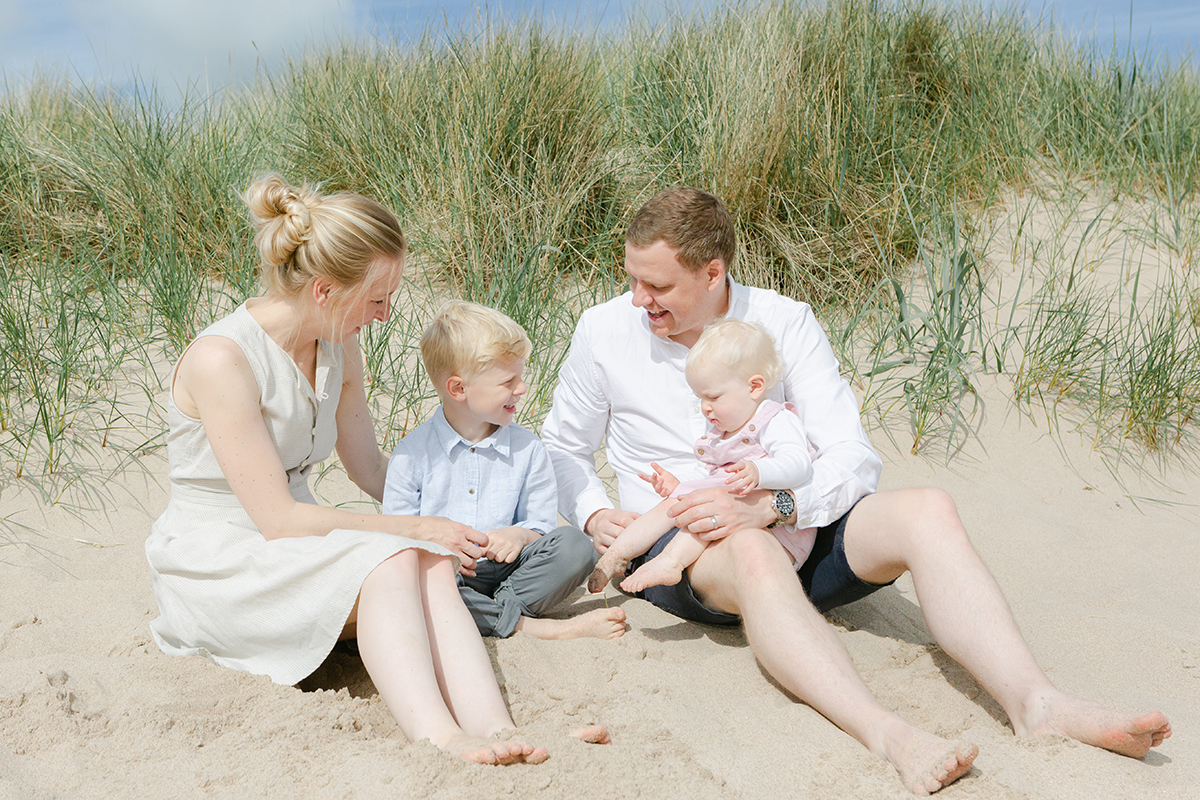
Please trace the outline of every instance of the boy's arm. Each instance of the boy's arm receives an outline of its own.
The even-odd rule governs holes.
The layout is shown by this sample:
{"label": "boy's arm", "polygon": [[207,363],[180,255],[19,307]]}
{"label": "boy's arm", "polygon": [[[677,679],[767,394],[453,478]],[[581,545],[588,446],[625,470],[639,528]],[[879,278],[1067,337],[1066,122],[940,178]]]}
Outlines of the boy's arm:
{"label": "boy's arm", "polygon": [[516,426],[513,431],[514,454],[528,454],[528,462],[515,507],[512,525],[487,532],[489,539],[487,557],[495,562],[511,563],[523,548],[557,527],[557,487],[553,467],[543,444],[531,432]]}

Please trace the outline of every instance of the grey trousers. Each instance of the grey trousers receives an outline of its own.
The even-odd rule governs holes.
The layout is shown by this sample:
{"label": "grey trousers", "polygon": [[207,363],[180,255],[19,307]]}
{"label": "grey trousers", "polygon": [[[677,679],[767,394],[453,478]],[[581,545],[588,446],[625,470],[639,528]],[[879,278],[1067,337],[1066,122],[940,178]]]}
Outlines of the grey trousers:
{"label": "grey trousers", "polygon": [[478,562],[475,577],[458,576],[458,584],[465,603],[482,635],[504,638],[511,636],[521,616],[538,617],[565,599],[593,570],[597,556],[591,540],[580,529],[563,525],[522,549],[513,563]]}

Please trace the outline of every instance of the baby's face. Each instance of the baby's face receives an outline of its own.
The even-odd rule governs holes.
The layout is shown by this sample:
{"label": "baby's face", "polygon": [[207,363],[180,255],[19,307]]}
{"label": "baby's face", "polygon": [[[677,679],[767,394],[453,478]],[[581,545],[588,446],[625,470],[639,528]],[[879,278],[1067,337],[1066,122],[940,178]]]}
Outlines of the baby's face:
{"label": "baby's face", "polygon": [[730,376],[726,371],[703,366],[688,369],[686,376],[690,387],[701,402],[701,410],[708,421],[725,435],[738,431],[754,416],[763,394],[761,376],[755,376],[745,379]]}

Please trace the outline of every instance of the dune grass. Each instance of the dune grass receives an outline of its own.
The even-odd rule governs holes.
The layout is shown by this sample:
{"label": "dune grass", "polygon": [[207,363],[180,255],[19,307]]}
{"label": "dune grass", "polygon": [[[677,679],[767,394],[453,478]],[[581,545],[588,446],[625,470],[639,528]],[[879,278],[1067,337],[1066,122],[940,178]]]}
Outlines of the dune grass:
{"label": "dune grass", "polygon": [[[829,327],[847,374],[863,389],[867,416],[906,420],[915,452],[953,449],[970,425],[975,377],[989,370],[1010,374],[1018,401],[1067,408],[1107,446],[1167,449],[1190,436],[1200,391],[1196,327],[1200,298],[1189,282],[1200,240],[1196,196],[1200,83],[1195,70],[1137,53],[1097,54],[1006,11],[946,11],[928,3],[827,2],[755,4],[655,27],[634,23],[613,36],[501,25],[410,45],[362,40],[297,55],[284,70],[218,96],[192,96],[169,106],[147,87],[118,92],[41,75],[11,82],[0,102],[0,474],[43,482],[105,459],[105,450],[161,443],[160,417],[133,419],[121,385],[134,373],[156,377],[203,325],[257,291],[251,230],[236,194],[256,172],[276,169],[292,180],[369,193],[398,210],[414,247],[405,311],[364,336],[381,439],[392,442],[426,413],[430,394],[412,352],[416,334],[446,292],[498,306],[527,327],[534,342],[532,392],[521,419],[540,422],[579,309],[622,289],[621,233],[632,211],[660,187],[681,182],[718,192],[736,216],[741,245],[735,276],[812,303]],[[1014,194],[1057,183],[1151,207],[1118,233],[1169,253],[1180,279],[1133,290],[1119,303],[1087,280],[1089,267],[1068,242],[1093,242],[1101,231],[1027,233],[1021,211],[1009,209],[1015,235],[1000,251],[986,221]],[[1015,296],[989,296],[991,264],[1005,257],[1030,265]],[[1064,192],[1050,206],[1065,212],[1080,200]]]}

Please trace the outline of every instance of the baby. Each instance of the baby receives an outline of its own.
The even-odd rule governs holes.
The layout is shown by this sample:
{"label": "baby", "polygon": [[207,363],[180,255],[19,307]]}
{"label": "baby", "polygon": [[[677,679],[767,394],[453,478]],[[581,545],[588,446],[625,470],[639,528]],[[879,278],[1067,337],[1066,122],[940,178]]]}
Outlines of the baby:
{"label": "baby", "polygon": [[[701,488],[725,485],[741,496],[757,488],[790,489],[803,485],[812,477],[811,449],[795,408],[766,398],[765,394],[781,379],[784,367],[770,335],[758,325],[735,319],[720,319],[708,326],[688,354],[685,370],[687,382],[700,401],[710,428],[695,444],[696,458],[709,467],[709,478],[682,483],[655,462],[652,475],[642,475],[665,500],[629,525],[599,560],[587,583],[590,591],[599,593],[613,576],[623,572],[631,559],[644,554],[666,533],[677,526],[668,512],[676,497]],[[709,544],[695,535],[680,531],[658,556],[648,561],[621,582],[622,591],[638,592],[655,585],[674,585]],[[815,529],[796,530],[794,526],[778,525],[770,528],[797,564],[802,564],[811,548]]]}

